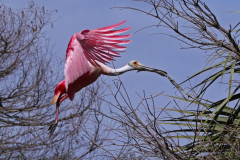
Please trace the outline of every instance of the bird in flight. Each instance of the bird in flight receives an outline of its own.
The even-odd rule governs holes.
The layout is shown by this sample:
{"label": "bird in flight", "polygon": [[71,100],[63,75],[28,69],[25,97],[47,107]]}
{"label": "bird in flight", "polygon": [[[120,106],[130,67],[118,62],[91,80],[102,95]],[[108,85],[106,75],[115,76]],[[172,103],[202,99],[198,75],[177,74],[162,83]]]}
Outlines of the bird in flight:
{"label": "bird in flight", "polygon": [[[51,136],[56,128],[58,123],[59,106],[62,101],[68,98],[72,101],[74,99],[75,93],[79,91],[83,88],[91,84],[96,81],[101,74],[111,76],[117,76],[128,71],[134,70],[143,71],[152,71],[156,69],[154,69],[143,65],[137,61],[131,61],[123,67],[118,69],[113,69],[104,64],[114,59],[114,57],[120,57],[119,52],[122,52],[126,47],[119,45],[122,44],[127,44],[131,42],[131,40],[121,40],[132,36],[131,34],[127,35],[117,35],[128,31],[131,27],[126,28],[118,30],[112,30],[116,27],[126,22],[127,21],[123,21],[123,22],[103,28],[90,30],[84,30],[78,33],[76,33],[72,36],[67,48],[65,65],[64,69],[65,79],[58,84],[55,90],[55,93],[52,104],[56,104],[56,114],[55,123],[49,127],[50,135]],[[166,72],[162,71],[162,73],[167,74]]]}

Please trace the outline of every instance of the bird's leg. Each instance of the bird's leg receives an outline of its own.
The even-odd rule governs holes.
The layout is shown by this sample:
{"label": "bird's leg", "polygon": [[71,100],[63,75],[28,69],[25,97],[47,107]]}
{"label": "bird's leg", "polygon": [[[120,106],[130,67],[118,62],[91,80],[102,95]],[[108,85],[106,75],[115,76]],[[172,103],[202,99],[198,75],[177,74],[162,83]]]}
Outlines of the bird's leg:
{"label": "bird's leg", "polygon": [[48,130],[51,132],[49,132],[50,136],[51,137],[54,132],[56,128],[58,123],[58,119],[59,109],[60,104],[59,99],[56,104],[56,112],[55,123],[51,125],[50,126]]}
{"label": "bird's leg", "polygon": [[48,130],[49,130],[50,137],[51,137],[55,130],[57,126],[58,122],[59,107],[61,102],[69,96],[66,94],[60,98],[59,97],[56,103],[56,112],[55,123],[51,125],[50,126]]}

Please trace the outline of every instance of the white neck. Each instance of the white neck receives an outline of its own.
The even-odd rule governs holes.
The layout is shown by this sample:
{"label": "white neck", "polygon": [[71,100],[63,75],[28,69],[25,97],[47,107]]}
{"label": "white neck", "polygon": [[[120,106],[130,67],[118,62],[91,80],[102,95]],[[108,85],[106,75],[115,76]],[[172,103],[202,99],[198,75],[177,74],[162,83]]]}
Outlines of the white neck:
{"label": "white neck", "polygon": [[116,69],[111,68],[105,65],[101,65],[102,69],[102,74],[112,76],[117,76],[129,71],[134,70],[136,70],[128,65],[125,65],[124,67]]}

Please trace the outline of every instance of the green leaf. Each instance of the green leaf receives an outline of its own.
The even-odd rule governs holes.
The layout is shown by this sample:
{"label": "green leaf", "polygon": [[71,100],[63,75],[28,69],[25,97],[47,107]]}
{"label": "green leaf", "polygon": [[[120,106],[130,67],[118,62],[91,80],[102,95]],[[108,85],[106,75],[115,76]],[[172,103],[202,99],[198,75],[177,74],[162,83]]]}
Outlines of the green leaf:
{"label": "green leaf", "polygon": [[232,84],[232,81],[235,68],[236,61],[235,60],[232,64],[230,76],[229,85],[229,96],[230,96]]}
{"label": "green leaf", "polygon": [[[210,116],[210,117],[207,118],[208,121],[210,118],[211,118],[215,120],[216,120],[219,114],[219,113],[223,108],[228,101],[229,103],[229,101],[234,94],[240,87],[240,86],[238,86],[224,101],[216,108]],[[214,118],[213,115],[215,114],[216,114]],[[204,123],[206,123],[205,121]]]}
{"label": "green leaf", "polygon": [[[225,71],[225,69],[228,61],[225,61],[223,69],[224,73]],[[232,52],[231,51],[228,55],[228,59],[227,57],[228,60],[230,56],[231,57]],[[221,82],[223,78],[223,74],[222,77]]]}
{"label": "green leaf", "polygon": [[179,85],[180,85],[186,82],[200,74],[204,72],[214,68],[221,65],[227,63],[225,62],[229,62],[232,60],[230,59],[226,59],[226,60],[213,65],[206,68],[198,72],[186,80],[180,83]]}

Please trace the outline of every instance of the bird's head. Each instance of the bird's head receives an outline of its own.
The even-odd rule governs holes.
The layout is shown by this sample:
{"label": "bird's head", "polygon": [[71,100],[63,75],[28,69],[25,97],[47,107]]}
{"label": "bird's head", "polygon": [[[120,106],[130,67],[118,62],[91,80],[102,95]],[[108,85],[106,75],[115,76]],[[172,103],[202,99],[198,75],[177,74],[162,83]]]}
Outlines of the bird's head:
{"label": "bird's head", "polygon": [[54,104],[60,99],[62,95],[66,93],[65,80],[64,80],[60,82],[56,87],[54,96],[52,104]]}
{"label": "bird's head", "polygon": [[133,70],[144,71],[155,72],[159,72],[163,74],[168,74],[164,71],[160,70],[146,66],[142,64],[135,60],[133,60],[128,63],[128,64],[132,69]]}
{"label": "bird's head", "polygon": [[133,68],[136,69],[138,69],[138,64],[139,62],[135,60],[133,60],[129,62],[128,65]]}

